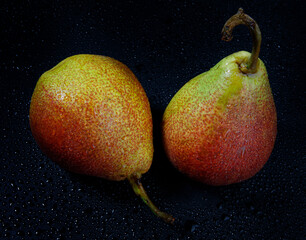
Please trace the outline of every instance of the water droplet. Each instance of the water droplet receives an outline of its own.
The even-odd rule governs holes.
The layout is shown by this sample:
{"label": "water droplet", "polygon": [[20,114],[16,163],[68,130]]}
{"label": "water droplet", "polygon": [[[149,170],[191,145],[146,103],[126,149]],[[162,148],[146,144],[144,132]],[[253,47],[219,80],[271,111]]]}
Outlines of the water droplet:
{"label": "water droplet", "polygon": [[222,218],[224,221],[228,221],[230,219],[229,216],[228,216],[224,214],[223,216],[222,214]]}
{"label": "water droplet", "polygon": [[199,226],[194,220],[187,220],[184,225],[185,230],[190,232],[194,232]]}

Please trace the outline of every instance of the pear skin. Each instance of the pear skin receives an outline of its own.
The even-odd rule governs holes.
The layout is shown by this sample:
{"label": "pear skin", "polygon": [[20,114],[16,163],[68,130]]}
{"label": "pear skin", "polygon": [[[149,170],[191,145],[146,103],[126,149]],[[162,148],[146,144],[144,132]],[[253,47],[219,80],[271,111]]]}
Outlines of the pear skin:
{"label": "pear skin", "polygon": [[110,57],[83,54],[70,57],[62,61],[56,66],[42,75],[37,83],[31,100],[30,111],[30,124],[33,135],[41,149],[56,163],[72,172],[105,178],[111,180],[122,180],[136,172],[143,173],[147,172],[151,165],[153,155],[152,128],[152,119],[149,102],[144,90],[135,76],[124,64]]}
{"label": "pear skin", "polygon": [[163,116],[163,138],[166,153],[173,164],[178,170],[192,178],[209,185],[225,185],[239,182],[254,176],[266,163],[272,151],[276,136],[276,126],[277,120],[275,106],[269,83],[267,72],[263,62],[259,59],[257,63],[257,72],[252,74],[246,74],[241,71],[239,65],[251,57],[249,52],[240,51],[225,58],[208,71],[194,78],[184,85],[175,95],[167,107]]}

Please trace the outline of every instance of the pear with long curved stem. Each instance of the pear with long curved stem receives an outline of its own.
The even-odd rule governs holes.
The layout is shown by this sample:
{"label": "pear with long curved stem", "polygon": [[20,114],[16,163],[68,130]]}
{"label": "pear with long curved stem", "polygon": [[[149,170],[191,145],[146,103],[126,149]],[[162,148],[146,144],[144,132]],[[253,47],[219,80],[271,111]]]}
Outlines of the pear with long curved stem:
{"label": "pear with long curved stem", "polygon": [[118,181],[128,179],[134,191],[146,203],[153,213],[168,223],[173,223],[174,219],[171,215],[161,212],[149,199],[140,181],[141,175],[147,172],[151,166],[153,155],[152,117],[149,102],[144,90],[135,76],[127,66],[113,58],[97,55],[81,54],[67,58],[41,76],[36,86],[31,100],[30,111],[30,124],[33,136],[44,153],[52,160],[64,168],[72,172]]}
{"label": "pear with long curved stem", "polygon": [[269,83],[267,72],[263,62],[258,58],[260,50],[261,34],[257,23],[240,8],[237,14],[233,15],[225,24],[222,31],[222,39],[228,41],[232,39],[232,32],[235,26],[242,24],[247,26],[251,32],[253,43],[252,53],[241,51],[224,58],[208,71],[195,77],[185,84],[174,96],[165,110],[162,121],[164,146],[169,159],[178,170],[194,179],[210,185],[225,185],[240,182],[254,176],[266,163],[273,149],[277,131],[277,120],[275,106]]}

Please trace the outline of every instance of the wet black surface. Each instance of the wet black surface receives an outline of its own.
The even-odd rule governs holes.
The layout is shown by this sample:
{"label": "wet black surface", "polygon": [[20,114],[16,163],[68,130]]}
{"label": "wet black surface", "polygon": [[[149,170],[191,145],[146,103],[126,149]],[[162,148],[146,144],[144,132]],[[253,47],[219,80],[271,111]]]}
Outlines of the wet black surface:
{"label": "wet black surface", "polygon": [[[0,188],[0,239],[305,239],[305,120],[305,69],[302,57],[305,39],[304,15],[305,3],[301,1],[227,1],[102,1],[36,1],[6,1],[0,5],[0,97],[1,101],[0,136],[1,155]],[[153,113],[155,153],[152,168],[143,177],[143,183],[153,201],[161,208],[177,218],[175,226],[170,226],[155,217],[145,205],[134,194],[127,182],[112,182],[101,179],[68,173],[53,163],[40,151],[31,134],[28,122],[28,114],[31,95],[39,76],[65,58],[78,53],[87,53],[111,56],[121,61],[131,68],[147,92]],[[267,164],[255,177],[244,182],[224,187],[210,187],[193,181],[180,174],[171,166],[162,149],[160,132],[160,125],[163,112],[173,96],[189,79],[209,69],[225,56],[237,51],[251,49],[250,35],[245,27],[237,27],[234,32],[234,39],[229,43],[220,41],[220,31],[225,21],[237,11],[240,6],[255,19],[261,28],[263,39],[260,57],[266,65],[278,113],[278,134],[274,150]]]}

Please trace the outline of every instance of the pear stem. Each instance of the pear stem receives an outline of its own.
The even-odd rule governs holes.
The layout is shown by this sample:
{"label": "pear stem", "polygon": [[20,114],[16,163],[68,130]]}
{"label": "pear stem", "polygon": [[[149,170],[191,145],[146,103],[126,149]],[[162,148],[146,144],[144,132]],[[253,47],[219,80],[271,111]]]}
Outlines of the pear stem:
{"label": "pear stem", "polygon": [[228,19],[223,28],[221,33],[222,35],[222,40],[226,41],[230,41],[233,37],[232,36],[232,32],[235,26],[240,25],[242,24],[247,26],[249,29],[252,36],[253,44],[251,57],[249,59],[246,66],[241,65],[240,68],[242,72],[247,73],[253,73],[257,72],[257,66],[258,58],[260,50],[261,42],[261,32],[258,25],[257,24],[251,17],[244,13],[243,9],[239,8],[238,12],[230,18]]}
{"label": "pear stem", "polygon": [[140,181],[141,175],[140,173],[137,173],[133,174],[127,178],[129,181],[134,191],[143,201],[151,210],[154,214],[166,222],[166,223],[173,224],[173,223],[175,219],[170,215],[166,213],[159,210],[152,202],[149,198],[142,185]]}

